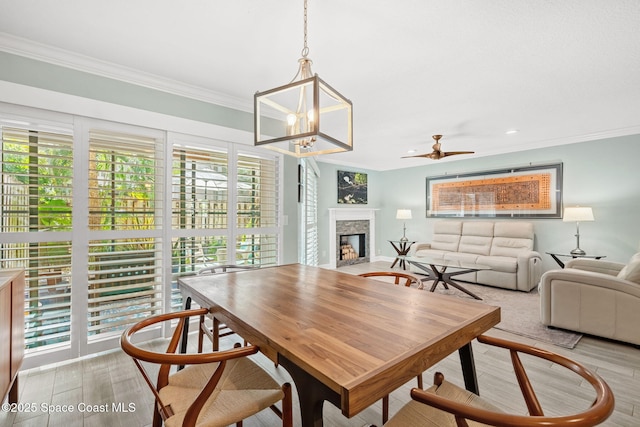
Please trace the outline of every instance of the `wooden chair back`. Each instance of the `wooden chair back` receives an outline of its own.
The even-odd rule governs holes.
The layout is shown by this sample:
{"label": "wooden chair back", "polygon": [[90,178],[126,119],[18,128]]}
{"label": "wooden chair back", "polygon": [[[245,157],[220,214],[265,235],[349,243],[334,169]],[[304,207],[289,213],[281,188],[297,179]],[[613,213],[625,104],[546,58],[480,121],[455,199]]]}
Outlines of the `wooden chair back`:
{"label": "wooden chair back", "polygon": [[[434,408],[453,414],[457,427],[468,427],[467,420],[471,420],[491,426],[508,427],[512,426],[535,427],[590,427],[601,423],[609,417],[614,410],[615,400],[612,390],[602,378],[581,364],[561,355],[536,347],[499,338],[482,335],[477,338],[479,342],[509,350],[515,375],[530,415],[511,414],[498,412],[467,404],[468,398],[465,398],[465,402],[452,400],[434,393],[415,388],[411,392],[412,399]],[[584,410],[570,415],[552,416],[546,416],[521,360],[520,354],[526,354],[547,360],[576,373],[592,386],[595,392],[595,396],[591,405]],[[435,383],[438,387],[444,380],[444,375],[436,373]],[[580,387],[578,381],[575,387]],[[425,412],[427,417],[430,412]]]}
{"label": "wooden chair back", "polygon": [[359,276],[364,277],[390,277],[394,278],[394,284],[398,285],[402,284],[407,287],[409,287],[415,283],[418,289],[423,289],[423,283],[421,279],[416,276],[406,273],[391,271],[378,271],[376,272],[370,272],[359,274]]}
{"label": "wooden chair back", "polygon": [[[122,350],[131,357],[155,397],[156,403],[156,410],[154,414],[153,426],[158,427],[169,418],[175,415],[171,406],[163,403],[159,391],[170,383],[171,369],[173,365],[181,366],[186,365],[217,364],[213,374],[208,380],[200,393],[194,401],[190,403],[189,409],[184,419],[183,426],[195,426],[201,409],[212,395],[222,375],[227,363],[232,360],[246,357],[257,353],[260,349],[255,345],[237,346],[232,349],[208,353],[177,353],[178,347],[185,322],[192,316],[205,316],[209,309],[201,308],[158,315],[147,318],[131,326],[123,332],[120,342]],[[157,352],[143,348],[133,342],[136,333],[150,326],[177,319],[178,321],[165,352]],[[283,409],[281,410],[272,405],[271,409],[283,420],[283,426],[292,427],[292,418],[291,389],[289,384],[285,383],[282,387],[284,395],[282,399]],[[142,362],[160,365],[157,380],[155,386]],[[265,376],[269,375],[264,371]]]}
{"label": "wooden chair back", "polygon": [[[204,337],[207,336],[212,343],[212,347],[214,351],[219,350],[219,346],[220,338],[235,334],[235,332],[225,324],[220,322],[213,317],[212,322],[210,326],[211,320],[207,323],[207,319],[211,319],[212,316],[208,315],[201,316],[199,324],[198,343],[198,352],[202,352],[204,345]],[[197,271],[197,275],[230,273],[232,272],[260,268],[260,265],[245,265],[228,264],[224,265],[216,265],[203,268]]]}

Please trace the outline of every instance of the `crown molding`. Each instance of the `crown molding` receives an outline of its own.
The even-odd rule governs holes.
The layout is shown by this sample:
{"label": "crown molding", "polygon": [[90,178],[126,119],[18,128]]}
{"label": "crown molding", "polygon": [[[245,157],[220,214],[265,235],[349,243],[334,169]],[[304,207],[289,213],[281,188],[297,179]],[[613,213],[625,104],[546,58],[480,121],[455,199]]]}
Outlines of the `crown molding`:
{"label": "crown molding", "polygon": [[48,45],[0,32],[0,50],[5,52],[71,69],[125,82],[152,89],[247,112],[253,112],[252,100],[234,97],[225,94],[200,87],[186,84],[178,81],[115,64]]}

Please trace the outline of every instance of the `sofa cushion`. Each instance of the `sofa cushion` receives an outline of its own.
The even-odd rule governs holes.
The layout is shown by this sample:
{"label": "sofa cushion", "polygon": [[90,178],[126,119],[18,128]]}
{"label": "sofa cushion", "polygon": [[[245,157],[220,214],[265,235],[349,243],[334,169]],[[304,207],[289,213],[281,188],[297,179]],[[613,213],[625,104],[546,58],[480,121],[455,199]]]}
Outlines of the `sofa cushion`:
{"label": "sofa cushion", "polygon": [[477,263],[477,259],[479,258],[479,255],[475,254],[460,252],[452,252],[444,254],[444,260],[457,261],[474,264]]}
{"label": "sofa cushion", "polygon": [[529,239],[506,237],[494,237],[491,248],[490,255],[516,257],[518,252],[527,251],[531,251],[533,246],[533,240]]}
{"label": "sofa cushion", "polygon": [[458,251],[459,241],[460,243],[460,237],[462,230],[462,221],[452,221],[446,220],[444,221],[439,221],[434,224],[434,235],[431,244],[431,248],[436,250],[451,251]]}
{"label": "sofa cushion", "polygon": [[617,276],[618,278],[640,284],[640,252],[633,255],[630,260],[628,264],[621,270]]}
{"label": "sofa cushion", "polygon": [[494,238],[492,244],[490,255],[501,256],[516,256],[517,252],[526,251],[532,251],[534,236],[532,223],[522,222],[511,223],[509,222],[496,222],[494,229]]}
{"label": "sofa cushion", "polygon": [[494,230],[494,237],[501,237],[518,238],[527,239],[533,241],[534,235],[533,223],[527,222],[519,222],[521,221],[513,222],[500,221],[495,223]]}
{"label": "sofa cushion", "polygon": [[488,255],[490,254],[493,237],[494,222],[481,222],[471,221],[469,222],[464,222],[462,230],[462,235],[460,239],[460,243],[458,248],[458,252],[468,253],[482,255]]}
{"label": "sofa cushion", "polygon": [[476,262],[479,264],[489,266],[492,270],[496,271],[513,273],[517,273],[517,258],[513,257],[497,256],[479,256]]}

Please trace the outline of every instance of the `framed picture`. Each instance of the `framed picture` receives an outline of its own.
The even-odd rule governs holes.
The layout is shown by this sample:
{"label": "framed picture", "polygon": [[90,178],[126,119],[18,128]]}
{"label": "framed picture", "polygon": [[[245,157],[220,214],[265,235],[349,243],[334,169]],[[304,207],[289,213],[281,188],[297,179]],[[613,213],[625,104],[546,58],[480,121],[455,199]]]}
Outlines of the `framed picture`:
{"label": "framed picture", "polygon": [[367,204],[367,174],[363,173],[343,171],[337,171],[337,181],[338,203],[341,204]]}
{"label": "framed picture", "polygon": [[426,196],[427,204],[426,217],[503,217],[526,218],[561,218],[562,194],[562,163],[530,166],[454,175],[448,175],[426,178]]}

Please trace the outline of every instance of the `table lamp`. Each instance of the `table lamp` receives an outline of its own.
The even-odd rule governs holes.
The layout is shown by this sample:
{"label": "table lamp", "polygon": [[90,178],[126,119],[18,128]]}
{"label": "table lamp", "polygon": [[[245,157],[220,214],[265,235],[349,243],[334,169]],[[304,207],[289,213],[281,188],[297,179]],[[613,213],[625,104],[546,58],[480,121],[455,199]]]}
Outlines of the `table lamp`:
{"label": "table lamp", "polygon": [[564,209],[563,222],[569,222],[576,221],[576,235],[577,243],[576,248],[569,253],[574,256],[583,256],[587,253],[584,250],[580,249],[580,242],[579,223],[586,221],[594,221],[593,211],[591,207],[581,207],[578,206],[574,207],[565,207]]}
{"label": "table lamp", "polygon": [[[410,209],[397,209],[396,219],[401,219],[405,220],[408,219],[412,219],[412,214]],[[405,242],[409,240],[406,237],[406,221],[404,222],[403,231],[403,236],[400,240],[401,242]]]}

